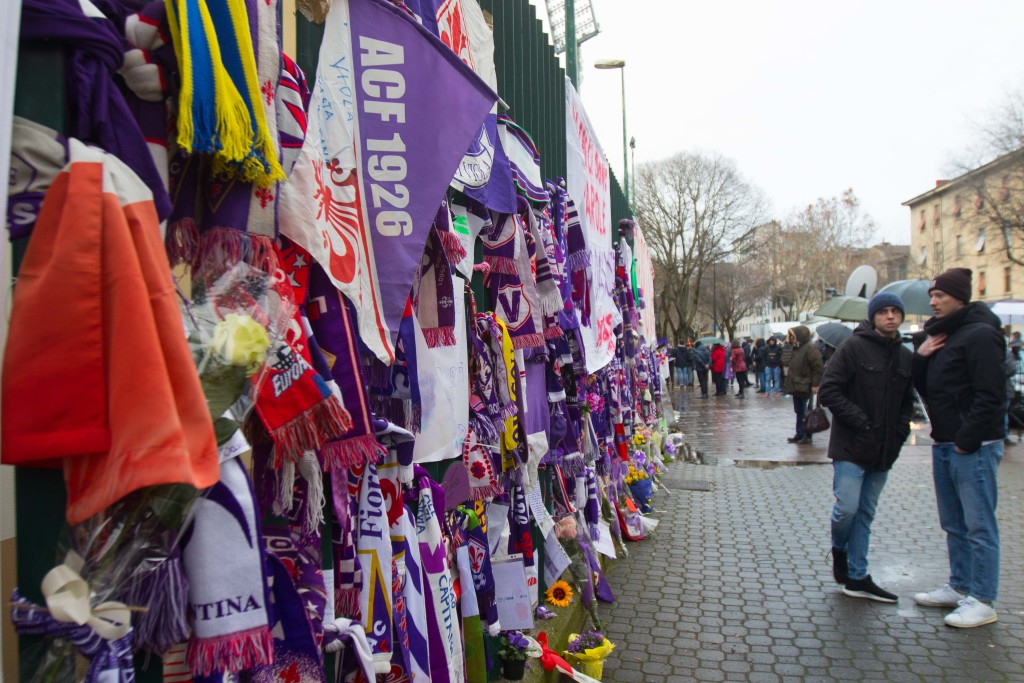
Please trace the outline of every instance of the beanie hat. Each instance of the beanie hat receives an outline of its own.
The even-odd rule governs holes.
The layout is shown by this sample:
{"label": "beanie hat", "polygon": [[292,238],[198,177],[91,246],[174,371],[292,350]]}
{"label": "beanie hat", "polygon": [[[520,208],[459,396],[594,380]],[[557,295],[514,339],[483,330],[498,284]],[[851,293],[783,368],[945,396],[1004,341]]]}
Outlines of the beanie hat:
{"label": "beanie hat", "polygon": [[952,268],[942,273],[934,278],[928,290],[929,294],[936,289],[962,301],[966,304],[971,301],[972,271],[966,268]]}
{"label": "beanie hat", "polygon": [[879,292],[872,297],[868,304],[868,320],[873,321],[875,314],[883,308],[892,307],[898,308],[904,318],[906,314],[905,306],[901,298],[896,294],[889,292]]}

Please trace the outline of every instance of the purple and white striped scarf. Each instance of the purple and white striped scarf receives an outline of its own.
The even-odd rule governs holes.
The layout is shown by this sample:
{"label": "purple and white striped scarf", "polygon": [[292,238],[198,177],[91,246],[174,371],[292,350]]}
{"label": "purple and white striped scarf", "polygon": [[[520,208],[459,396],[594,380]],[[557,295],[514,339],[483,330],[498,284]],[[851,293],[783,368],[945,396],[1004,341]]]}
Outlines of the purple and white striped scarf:
{"label": "purple and white striped scarf", "polygon": [[431,348],[455,346],[456,342],[455,327],[455,296],[462,296],[462,291],[455,292],[452,270],[436,224],[428,235],[418,274],[413,286],[413,306],[427,345]]}

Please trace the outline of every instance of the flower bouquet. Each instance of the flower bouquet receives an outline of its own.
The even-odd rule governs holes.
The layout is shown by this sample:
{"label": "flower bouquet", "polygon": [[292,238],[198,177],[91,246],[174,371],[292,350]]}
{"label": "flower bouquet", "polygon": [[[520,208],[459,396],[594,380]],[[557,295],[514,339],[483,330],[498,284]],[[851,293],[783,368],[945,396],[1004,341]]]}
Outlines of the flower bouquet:
{"label": "flower bouquet", "polygon": [[624,482],[629,486],[632,497],[643,513],[651,510],[649,502],[653,494],[653,480],[647,470],[631,463],[629,466],[629,471],[625,477]]}
{"label": "flower bouquet", "polygon": [[571,634],[568,641],[567,654],[570,663],[582,673],[598,680],[602,678],[604,662],[611,653],[615,646],[601,632],[594,630],[589,630],[579,634]]}
{"label": "flower bouquet", "polygon": [[557,580],[545,591],[546,601],[556,607],[567,607],[573,601],[573,589],[565,580]]}
{"label": "flower bouquet", "polygon": [[522,680],[525,670],[529,641],[519,630],[504,631],[500,637],[498,654],[502,661],[502,676],[508,680]]}

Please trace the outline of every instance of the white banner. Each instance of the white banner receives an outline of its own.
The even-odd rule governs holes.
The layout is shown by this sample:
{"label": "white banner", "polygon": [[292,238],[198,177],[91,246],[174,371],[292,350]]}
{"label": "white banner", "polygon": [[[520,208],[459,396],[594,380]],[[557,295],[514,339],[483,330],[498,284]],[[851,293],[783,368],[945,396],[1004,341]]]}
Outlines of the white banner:
{"label": "white banner", "polygon": [[581,319],[581,335],[585,349],[587,370],[592,374],[606,365],[614,358],[615,344],[614,328],[621,320],[612,298],[614,287],[614,253],[612,249],[612,225],[609,184],[609,166],[585,111],[581,99],[570,81],[566,78],[567,191],[575,203],[591,262],[588,274],[590,284],[591,316],[585,325]]}
{"label": "white banner", "polygon": [[641,327],[640,331],[648,344],[653,345],[657,344],[654,305],[654,276],[653,265],[649,249],[641,228],[638,224],[635,230],[634,247],[634,253],[637,284],[640,289],[646,307],[640,311]]}

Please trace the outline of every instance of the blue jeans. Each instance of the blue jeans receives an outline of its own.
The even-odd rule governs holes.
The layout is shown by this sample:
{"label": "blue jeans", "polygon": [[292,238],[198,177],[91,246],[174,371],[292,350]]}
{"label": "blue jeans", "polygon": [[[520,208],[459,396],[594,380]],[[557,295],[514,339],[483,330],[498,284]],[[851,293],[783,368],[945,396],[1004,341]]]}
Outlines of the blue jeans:
{"label": "blue jeans", "polygon": [[692,384],[692,372],[693,370],[691,366],[685,366],[682,368],[683,378],[682,383],[687,386]]}
{"label": "blue jeans", "polygon": [[809,399],[807,396],[799,397],[801,396],[792,396],[796,417],[796,430],[795,435],[801,438],[812,436],[805,431],[804,420]]}
{"label": "blue jeans", "polygon": [[683,379],[685,376],[685,368],[677,366],[675,366],[675,385],[679,386],[683,383]]}
{"label": "blue jeans", "polygon": [[758,390],[762,393],[766,393],[767,389],[766,380],[766,372],[764,368],[758,370],[756,374],[758,386]]}
{"label": "blue jeans", "polygon": [[765,392],[768,393],[774,392],[776,396],[780,395],[782,390],[782,379],[781,367],[765,367],[766,387]]}
{"label": "blue jeans", "polygon": [[854,463],[846,461],[835,461],[834,466],[834,477],[833,486],[835,501],[831,515],[832,547],[847,552],[849,578],[856,580],[864,579],[868,574],[867,558],[870,541],[870,528],[875,515],[878,500],[887,480],[888,471],[876,471],[866,470]]}
{"label": "blue jeans", "polygon": [[933,472],[940,523],[946,533],[950,565],[949,584],[955,589],[984,602],[992,602],[997,598],[999,575],[999,535],[996,514],[998,492],[997,485],[997,471],[1003,455],[1003,442],[999,441],[984,445],[976,452],[969,454],[957,454],[952,443],[934,444],[932,448],[933,460]]}

